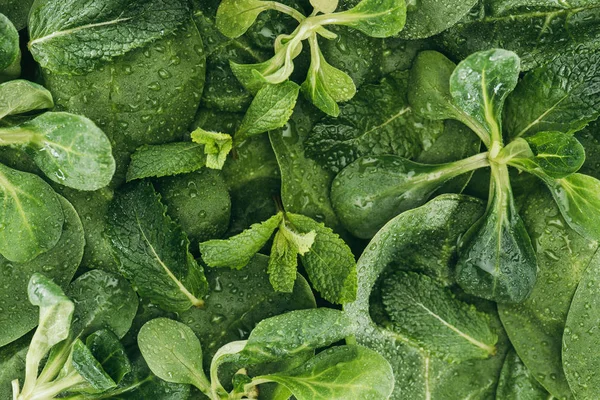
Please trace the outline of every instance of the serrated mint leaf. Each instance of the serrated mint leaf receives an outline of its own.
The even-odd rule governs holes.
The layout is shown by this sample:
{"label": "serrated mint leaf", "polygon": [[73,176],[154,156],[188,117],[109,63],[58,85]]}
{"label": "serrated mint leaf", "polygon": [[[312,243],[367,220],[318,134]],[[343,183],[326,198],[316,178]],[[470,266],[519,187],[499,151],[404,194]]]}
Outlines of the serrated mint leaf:
{"label": "serrated mint leaf", "polygon": [[269,2],[257,0],[222,0],[217,11],[216,22],[217,27],[222,34],[230,38],[236,38],[244,34],[254,23],[259,14],[269,9]]}
{"label": "serrated mint leaf", "polygon": [[227,267],[236,269],[240,269],[247,265],[252,257],[267,243],[281,222],[283,217],[283,213],[278,213],[267,220],[259,224],[254,224],[249,228],[239,234],[224,240],[212,240],[200,243],[200,252],[203,260],[209,267]]}
{"label": "serrated mint leaf", "polygon": [[295,243],[288,240],[280,227],[276,233],[273,240],[267,271],[269,275],[269,279],[274,291],[292,293],[297,274],[298,253],[298,249]]}
{"label": "serrated mint leaf", "polygon": [[145,145],[137,149],[131,156],[131,161],[129,165],[126,178],[128,182],[133,180],[151,177],[160,177],[169,176],[193,172],[201,168],[206,165],[206,156],[204,152],[203,146],[197,143],[182,142],[159,145]]}
{"label": "serrated mint leaf", "polygon": [[426,275],[409,272],[396,272],[385,279],[381,288],[383,305],[392,322],[388,328],[399,332],[415,341],[425,349],[438,357],[451,362],[461,362],[473,359],[484,359],[494,355],[496,351],[495,345],[498,339],[497,335],[490,328],[488,315],[478,312],[475,307],[458,300],[449,290]]}
{"label": "serrated mint leaf", "polygon": [[98,0],[84,3],[62,0],[49,2],[36,2],[30,12],[29,21],[29,29],[30,37],[29,48],[37,62],[45,69],[62,74],[81,74],[92,71],[99,63],[106,62],[150,43],[173,31],[189,19],[189,6],[185,0],[152,0],[140,2],[133,2],[125,0],[106,1]]}
{"label": "serrated mint leaf", "polygon": [[315,289],[327,300],[333,303],[341,304],[353,301],[356,297],[357,282],[355,259],[348,245],[336,234],[330,228],[307,217],[299,214],[288,213],[286,214],[291,226],[296,232],[305,233],[315,232],[314,242],[307,253],[301,255],[302,263],[308,273],[309,279]]}
{"label": "serrated mint leaf", "polygon": [[6,116],[28,112],[34,110],[40,110],[54,107],[53,99],[51,93],[42,86],[35,83],[24,80],[13,80],[0,85],[0,119]]}
{"label": "serrated mint leaf", "polygon": [[118,262],[119,271],[132,282],[140,295],[152,301],[168,311],[183,311],[193,306],[200,306],[204,303],[201,299],[207,289],[207,285],[202,268],[196,262],[188,251],[189,241],[179,226],[166,215],[166,208],[160,203],[160,196],[156,194],[151,184],[147,182],[137,182],[128,185],[117,195],[109,207],[107,234]]}
{"label": "serrated mint leaf", "polygon": [[249,137],[275,129],[283,127],[287,122],[292,114],[295,106],[300,88],[298,85],[290,81],[287,81],[280,84],[274,85],[268,85],[259,90],[253,101],[248,109],[242,122],[235,136],[236,141],[242,141]]}
{"label": "serrated mint leaf", "polygon": [[204,151],[206,155],[206,167],[214,169],[222,169],[227,157],[233,146],[233,138],[228,134],[206,131],[198,127],[191,135],[192,139],[195,143],[204,144]]}
{"label": "serrated mint leaf", "polygon": [[326,20],[328,24],[344,25],[356,29],[369,36],[379,38],[383,38],[395,35],[402,30],[406,21],[406,6],[404,0],[363,0],[351,9],[346,11],[325,16]]}

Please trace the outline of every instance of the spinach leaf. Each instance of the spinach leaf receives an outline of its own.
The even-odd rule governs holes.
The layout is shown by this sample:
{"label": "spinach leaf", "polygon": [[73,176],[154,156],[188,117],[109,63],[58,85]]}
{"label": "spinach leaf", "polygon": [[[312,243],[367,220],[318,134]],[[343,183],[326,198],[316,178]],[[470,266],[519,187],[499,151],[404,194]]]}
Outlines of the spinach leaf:
{"label": "spinach leaf", "polygon": [[150,177],[160,177],[192,172],[198,170],[206,165],[206,156],[204,153],[203,146],[197,143],[183,142],[178,142],[161,145],[144,145],[137,149],[131,156],[131,162],[129,165],[126,178],[127,182]]}
{"label": "spinach leaf", "polygon": [[54,247],[60,239],[63,225],[65,219],[59,198],[49,185],[38,176],[28,173],[17,171],[0,164],[0,203],[2,211],[0,213],[0,254],[10,261],[22,263],[30,261]]}
{"label": "spinach leaf", "polygon": [[[0,82],[12,78],[17,78],[20,74],[20,67],[21,53],[19,45],[19,35],[17,30],[13,24],[6,15],[0,13]],[[4,13],[4,8],[1,9]]]}
{"label": "spinach leaf", "polygon": [[[189,11],[187,2],[179,0],[171,1],[156,0],[140,3],[132,3],[120,0],[112,2],[97,1],[94,6],[66,1],[56,2],[36,2],[30,12],[29,21],[30,42],[28,47],[42,67],[63,74],[80,74],[93,71],[100,62],[109,61],[148,44],[172,32],[187,19]],[[64,15],[70,15],[68,19],[63,18]]]}
{"label": "spinach leaf", "polygon": [[496,393],[496,400],[547,400],[552,398],[544,388],[540,385],[532,374],[522,362],[515,351],[512,348],[508,353],[504,362]]}
{"label": "spinach leaf", "polygon": [[211,240],[200,244],[200,251],[204,262],[211,267],[227,267],[236,269],[240,269],[247,265],[250,260],[267,242],[273,234],[281,222],[283,217],[283,213],[278,213],[260,224],[253,224],[250,228],[239,234],[226,240]]}
{"label": "spinach leaf", "polygon": [[442,134],[443,123],[429,121],[414,114],[413,110],[408,104],[406,96],[409,81],[407,71],[391,73],[378,84],[363,86],[355,98],[342,106],[339,118],[325,118],[314,126],[306,143],[306,151],[308,156],[316,160],[322,165],[334,172],[338,172],[361,156],[373,155],[394,154],[413,159],[430,146]]}
{"label": "spinach leaf", "polygon": [[507,101],[504,116],[506,132],[511,137],[527,136],[542,131],[557,131],[571,134],[582,129],[590,122],[598,118],[600,102],[600,75],[598,67],[600,60],[600,53],[581,53],[579,54],[567,54],[554,60],[546,65],[527,73]]}
{"label": "spinach leaf", "polygon": [[[255,377],[255,379],[278,382],[291,391],[297,400],[322,400],[338,398],[382,399],[389,398],[393,388],[393,374],[389,364],[383,357],[373,350],[359,346],[340,346],[323,351],[303,365],[290,371]],[[368,385],[363,384],[368,381]]]}
{"label": "spinach leaf", "polygon": [[35,83],[24,80],[14,80],[0,84],[0,119],[4,118],[5,116],[24,113],[34,110],[40,110],[54,107],[54,105],[51,93],[43,87]]}
{"label": "spinach leaf", "polygon": [[498,339],[489,326],[489,316],[477,311],[475,307],[456,299],[450,291],[427,276],[415,273],[398,272],[385,279],[381,288],[383,305],[392,322],[386,328],[398,332],[419,344],[427,351],[450,362],[460,362],[472,359],[485,359],[496,353],[495,345]]}
{"label": "spinach leaf", "polygon": [[117,383],[107,374],[102,365],[94,356],[89,349],[81,340],[78,339],[74,342],[71,357],[71,362],[73,367],[79,374],[94,390],[103,392],[116,387]]}
{"label": "spinach leaf", "polygon": [[270,3],[259,0],[222,0],[217,11],[217,28],[226,36],[232,38],[236,38],[244,34],[254,23],[259,14],[269,9]]}
{"label": "spinach leaf", "polygon": [[342,304],[356,300],[356,265],[354,256],[346,243],[328,227],[305,216],[297,214],[287,213],[286,216],[293,228],[297,231],[304,234],[315,233],[314,242],[306,252],[300,252],[300,258],[312,285],[321,295],[325,299],[333,303]]}
{"label": "spinach leaf", "polygon": [[310,2],[313,7],[316,11],[321,12],[326,14],[328,13],[332,13],[337,9],[339,1],[337,0],[311,0]]}
{"label": "spinach leaf", "polygon": [[522,214],[529,233],[535,246],[539,270],[536,284],[530,297],[522,304],[512,305],[499,304],[499,315],[517,353],[534,377],[556,398],[572,398],[564,373],[561,358],[562,340],[570,304],[581,277],[596,252],[598,244],[581,236],[569,228],[549,194],[544,191],[538,191],[531,194],[525,201]]}
{"label": "spinach leaf", "polygon": [[124,348],[119,339],[111,330],[98,330],[89,335],[84,343],[95,359],[99,361],[103,369],[112,380],[118,384],[122,381],[125,376],[131,372],[132,366]]}
{"label": "spinach leaf", "polygon": [[27,301],[27,287],[31,276],[36,273],[41,273],[63,288],[67,286],[81,262],[85,242],[83,228],[80,220],[74,208],[61,196],[60,203],[65,219],[60,238],[56,245],[48,251],[25,263],[14,263],[0,256],[0,268],[3,272],[0,276],[0,307],[4,310],[0,315],[0,347],[12,342],[26,333],[36,326],[39,316],[38,310]]}
{"label": "spinach leaf", "polygon": [[17,30],[20,30],[26,27],[27,23],[27,19],[29,11],[34,0],[0,0],[0,8],[3,14],[5,14],[14,24]]}
{"label": "spinach leaf", "polygon": [[349,10],[329,15],[325,15],[325,17],[332,20],[327,22],[339,25],[344,25],[356,29],[369,36],[378,38],[382,38],[392,36],[401,31],[405,24],[406,20],[406,6],[403,1],[395,0],[362,0],[354,7]]}
{"label": "spinach leaf", "polygon": [[204,144],[204,149],[206,156],[206,167],[214,169],[222,169],[227,156],[232,149],[233,144],[232,141],[232,137],[228,134],[204,131],[200,128],[191,133],[192,140],[197,143]]}
{"label": "spinach leaf", "polygon": [[119,262],[118,266],[121,273],[133,282],[140,294],[169,311],[183,311],[193,306],[201,306],[204,302],[200,299],[206,290],[206,282],[202,269],[188,251],[189,242],[182,230],[166,214],[165,207],[160,203],[160,198],[149,183],[140,182],[131,184],[118,193],[109,208],[107,233],[115,255]]}
{"label": "spinach leaf", "polygon": [[477,0],[470,0],[466,1],[456,0],[440,2],[429,0],[425,0],[407,4],[407,18],[406,25],[400,33],[400,37],[408,39],[413,39],[426,38],[437,34],[456,24],[462,17],[466,15],[477,2]]}

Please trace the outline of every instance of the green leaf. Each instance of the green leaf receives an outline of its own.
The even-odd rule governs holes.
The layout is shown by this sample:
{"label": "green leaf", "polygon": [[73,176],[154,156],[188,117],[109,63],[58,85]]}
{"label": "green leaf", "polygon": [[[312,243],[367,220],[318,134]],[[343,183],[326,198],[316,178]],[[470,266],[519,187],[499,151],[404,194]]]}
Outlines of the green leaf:
{"label": "green leaf", "polygon": [[193,306],[199,306],[203,304],[201,297],[206,292],[206,282],[202,268],[198,265],[189,252],[189,241],[179,226],[168,217],[165,208],[149,182],[133,183],[118,193],[109,208],[107,234],[119,263],[119,271],[132,282],[140,295],[152,301],[168,311],[183,311]]}
{"label": "green leaf", "polygon": [[7,133],[13,132],[26,134],[30,136],[28,145],[31,149],[34,161],[47,177],[60,184],[79,190],[93,191],[108,185],[115,173],[115,161],[112,155],[110,142],[104,133],[90,120],[84,117],[62,112],[47,112],[32,120],[13,128],[8,128],[3,131]]}
{"label": "green leaf", "polygon": [[320,353],[303,365],[291,371],[256,377],[255,380],[263,379],[280,383],[290,390],[296,399],[301,400],[360,399],[388,399],[392,392],[394,385],[394,378],[392,370],[388,362],[376,352],[367,348],[359,346],[338,346]]}
{"label": "green leaf", "polygon": [[227,156],[232,149],[233,145],[233,139],[229,134],[210,132],[204,130],[198,127],[191,135],[193,141],[204,145],[204,151],[206,155],[206,166],[209,168],[221,170],[226,160]]}
{"label": "green leaf", "polygon": [[297,274],[298,252],[298,248],[295,243],[287,239],[281,227],[274,237],[267,271],[269,275],[269,280],[273,288],[279,292],[293,292],[294,284]]}
{"label": "green leaf", "polygon": [[466,15],[477,2],[477,0],[455,0],[440,2],[433,0],[419,0],[408,6],[405,28],[400,33],[400,37],[406,39],[416,39],[427,38],[437,34],[456,24],[460,19]]}
{"label": "green leaf", "polygon": [[32,335],[26,335],[17,341],[6,346],[0,347],[0,395],[2,398],[11,399],[13,395],[12,381],[16,379],[21,379],[25,373],[25,360],[29,345]]}
{"label": "green leaf", "polygon": [[323,16],[327,24],[345,25],[354,28],[371,37],[382,38],[393,36],[400,32],[404,26],[406,21],[406,6],[404,0],[363,0],[350,10],[333,14]]}
{"label": "green leaf", "polygon": [[476,53],[469,56],[458,65],[450,77],[450,92],[455,106],[464,112],[472,121],[470,125],[480,137],[488,146],[493,141],[499,141],[502,137],[501,115],[505,100],[509,93],[513,91],[517,84],[520,68],[520,59],[515,53],[500,49],[493,49]]}
{"label": "green leaf", "polygon": [[243,349],[239,354],[246,363],[253,364],[276,361],[291,357],[308,349],[315,349],[328,346],[351,335],[353,331],[352,321],[341,311],[325,308],[302,310],[293,311],[263,320],[253,329]]}
{"label": "green leaf", "polygon": [[49,185],[39,177],[35,175],[11,169],[0,164],[0,203],[2,211],[0,213],[0,254],[9,260],[20,263],[30,261],[54,247],[60,238],[65,217],[64,216],[59,198]]}
{"label": "green leaf", "polygon": [[[16,62],[20,61],[19,33],[11,21],[4,14],[0,13],[0,73],[4,70],[8,68]],[[5,12],[4,7],[1,11]]]}
{"label": "green leaf", "polygon": [[202,369],[202,348],[199,340],[188,326],[176,321],[164,318],[157,318],[145,324],[138,335],[138,344],[143,356],[153,373],[162,379],[168,382],[192,384],[204,392],[209,391],[210,385]]}
{"label": "green leaf", "polygon": [[129,165],[126,178],[128,182],[138,179],[153,177],[161,177],[175,175],[192,172],[198,170],[206,165],[206,158],[202,146],[196,143],[184,142],[177,142],[160,145],[145,145],[137,149],[131,156],[131,162]]}
{"label": "green leaf", "polygon": [[571,134],[582,129],[590,122],[598,118],[600,114],[600,91],[599,86],[600,66],[600,54],[596,53],[568,54],[526,74],[513,93],[507,100],[504,118],[506,132],[512,137],[526,136],[542,131],[557,131]]}
{"label": "green leaf", "polygon": [[314,9],[325,14],[332,13],[337,9],[339,1],[337,0],[310,0],[310,2]]}
{"label": "green leaf", "polygon": [[291,81],[287,81],[283,83],[275,85],[268,85],[260,89],[249,108],[235,136],[236,141],[240,142],[249,137],[275,129],[283,127],[287,122],[292,114],[298,95],[300,87]]}
{"label": "green leaf", "polygon": [[257,0],[222,0],[217,11],[216,25],[221,33],[230,38],[236,38],[244,34],[254,23],[259,14],[271,8],[268,2]]}
{"label": "green leaf", "polygon": [[516,305],[499,304],[499,313],[505,328],[517,353],[534,377],[556,398],[571,398],[572,394],[564,374],[561,356],[565,326],[570,305],[583,273],[588,267],[598,248],[597,242],[588,240],[569,228],[549,194],[543,189],[531,194],[523,204],[521,213],[528,231],[534,243],[539,268],[537,282],[531,295],[524,303]]}
{"label": "green leaf", "polygon": [[291,227],[297,232],[311,235],[315,233],[314,240],[308,251],[302,254],[302,247],[299,245],[300,257],[312,285],[320,294],[323,298],[332,303],[341,304],[354,301],[356,297],[356,265],[354,256],[346,243],[335,233],[323,223],[319,223],[308,217],[298,214],[286,213],[287,217]]}
{"label": "green leaf", "polygon": [[533,246],[524,224],[516,209],[506,167],[492,164],[493,177],[491,197],[485,215],[468,230],[459,242],[458,261],[456,268],[456,281],[467,293],[501,303],[521,303],[530,295],[536,280],[537,261]]}
{"label": "green leaf", "polygon": [[[140,3],[118,0],[108,3],[99,4],[96,8],[85,4],[66,1],[52,2],[37,2],[30,11],[29,22],[30,41],[28,46],[34,57],[44,69],[63,74],[81,74],[92,71],[100,63],[108,61],[142,47],[172,32],[190,16],[187,2],[180,0],[165,2],[161,0],[153,0]],[[69,14],[68,20],[62,17]]]}
{"label": "green leaf", "polygon": [[123,346],[116,335],[111,330],[99,330],[89,335],[86,340],[85,344],[93,356],[100,364],[108,376],[117,384],[121,382],[125,376],[131,372],[132,366]]}
{"label": "green leaf", "polygon": [[413,273],[398,272],[386,278],[382,286],[382,302],[392,322],[387,328],[398,332],[416,342],[433,355],[451,362],[461,362],[473,359],[485,359],[495,354],[498,337],[489,327],[489,316],[477,311],[475,307],[458,300],[449,290],[425,275]]}
{"label": "green leaf", "polygon": [[35,110],[40,110],[54,107],[53,99],[51,93],[43,87],[35,83],[24,80],[15,80],[0,84],[0,119],[8,115],[19,114]]}
{"label": "green leaf", "polygon": [[106,391],[117,386],[116,382],[107,374],[102,365],[94,356],[90,350],[81,340],[77,339],[73,345],[72,356],[72,364],[74,368],[93,389],[100,391]]}
{"label": "green leaf", "polygon": [[502,370],[496,394],[496,400],[548,400],[552,398],[546,390],[538,383],[536,379],[523,363],[512,348],[507,355]]}
{"label": "green leaf", "polygon": [[74,208],[64,198],[59,197],[65,219],[60,238],[56,245],[51,249],[28,262],[14,263],[0,256],[0,268],[3,272],[0,276],[0,307],[4,310],[0,315],[0,348],[22,336],[37,325],[39,317],[39,310],[34,306],[29,304],[27,296],[27,289],[30,278],[34,273],[42,273],[61,287],[65,289],[81,263],[85,241],[83,228],[80,220]]}
{"label": "green leaf", "polygon": [[341,222],[353,235],[362,238],[371,238],[388,221],[400,213],[422,205],[427,202],[433,193],[454,177],[488,165],[487,154],[483,153],[454,163],[431,165],[416,163],[398,156],[388,155],[373,157],[364,157],[351,164],[335,177],[332,185],[331,196],[332,203]]}
{"label": "green leaf", "polygon": [[279,225],[282,220],[283,214],[279,213],[259,224],[254,224],[242,233],[225,240],[212,240],[204,242],[200,244],[200,252],[203,260],[209,267],[227,267],[236,269],[240,269],[247,265],[251,258],[265,245]]}
{"label": "green leaf", "polygon": [[361,156],[374,156],[386,154],[393,154],[412,159],[429,147],[443,133],[443,122],[433,121],[420,117],[408,104],[406,95],[409,85],[409,72],[401,71],[386,76],[379,84],[365,85],[352,100],[341,106],[340,116],[336,118],[325,118],[314,126],[306,143],[306,154],[333,172],[338,172]]}
{"label": "green leaf", "polygon": [[[553,178],[564,178],[578,171],[585,161],[585,149],[577,139],[572,135],[559,132],[539,132],[531,136],[529,136],[525,139],[530,153],[529,158],[526,149],[524,154],[513,155],[508,164],[528,170],[539,168],[547,175]],[[515,142],[523,139],[518,138]]]}

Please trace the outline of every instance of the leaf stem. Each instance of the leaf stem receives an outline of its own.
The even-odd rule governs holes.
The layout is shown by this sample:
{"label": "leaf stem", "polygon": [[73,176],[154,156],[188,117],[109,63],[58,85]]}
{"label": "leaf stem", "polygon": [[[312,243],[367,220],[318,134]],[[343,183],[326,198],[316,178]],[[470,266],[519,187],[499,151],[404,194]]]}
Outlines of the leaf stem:
{"label": "leaf stem", "polygon": [[28,130],[17,126],[16,127],[2,128],[0,130],[0,146],[4,146],[25,144],[30,142],[34,140],[35,134]]}

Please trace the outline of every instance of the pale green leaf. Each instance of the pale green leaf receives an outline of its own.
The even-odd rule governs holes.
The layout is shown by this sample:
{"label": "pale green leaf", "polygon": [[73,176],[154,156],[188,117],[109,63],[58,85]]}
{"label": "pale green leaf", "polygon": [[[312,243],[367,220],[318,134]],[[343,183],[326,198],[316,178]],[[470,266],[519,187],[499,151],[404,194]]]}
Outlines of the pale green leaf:
{"label": "pale green leaf", "polygon": [[321,12],[326,14],[334,12],[338,6],[339,1],[337,0],[310,0],[310,2],[314,9]]}
{"label": "pale green leaf", "polygon": [[201,128],[197,129],[191,133],[192,140],[196,143],[203,144],[204,146],[204,151],[206,155],[206,166],[209,168],[221,170],[222,169],[228,155],[232,149],[233,145],[233,138],[228,134],[206,131]]}
{"label": "pale green leaf", "polygon": [[352,9],[338,13],[323,16],[327,24],[345,25],[354,28],[371,37],[382,38],[392,36],[401,31],[405,24],[406,20],[406,6],[404,0],[363,0]]}
{"label": "pale green leaf", "polygon": [[[0,85],[0,119],[8,115],[18,114],[28,112],[34,110],[40,110],[54,107],[53,99],[51,93],[43,87],[35,83],[24,80],[13,80]],[[0,134],[0,144],[2,144],[2,137]]]}
{"label": "pale green leaf", "polygon": [[269,9],[269,3],[265,1],[255,0],[222,0],[217,11],[216,22],[216,26],[222,34],[230,38],[236,38],[244,34],[254,23],[259,14]]}

